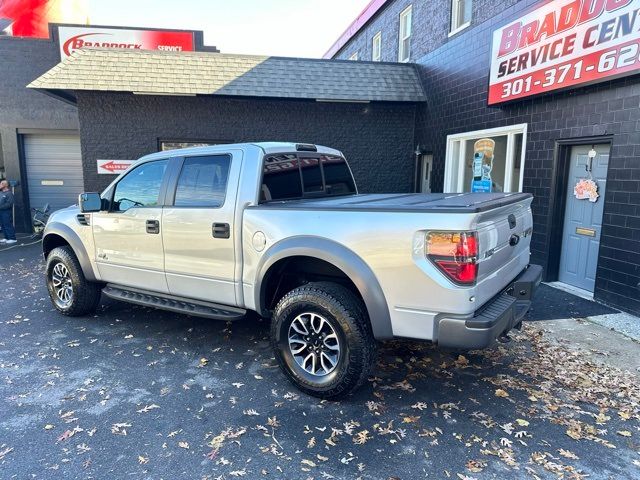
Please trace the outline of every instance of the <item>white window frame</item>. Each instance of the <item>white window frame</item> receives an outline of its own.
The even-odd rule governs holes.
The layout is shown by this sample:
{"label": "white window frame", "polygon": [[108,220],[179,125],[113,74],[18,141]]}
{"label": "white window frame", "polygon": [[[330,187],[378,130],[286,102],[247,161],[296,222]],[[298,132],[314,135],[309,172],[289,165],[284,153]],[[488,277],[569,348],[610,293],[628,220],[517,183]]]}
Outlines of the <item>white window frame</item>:
{"label": "white window frame", "polygon": [[[407,63],[410,61],[411,51],[412,23],[412,5],[408,5],[400,14],[399,21],[399,40],[398,57],[398,61],[402,63]],[[405,24],[404,20],[407,16],[409,17],[408,26],[408,32],[403,32],[403,25]],[[405,52],[403,46],[407,38],[409,42],[408,52]]]}
{"label": "white window frame", "polygon": [[[527,123],[515,125],[455,134],[447,136],[447,142],[444,183],[443,193],[455,193],[465,191],[464,179],[466,150],[466,141],[484,137],[507,136],[504,189],[505,194],[511,192],[515,151],[515,135],[522,134],[522,146],[520,154],[520,175],[518,187],[518,192],[522,192],[525,167],[525,160],[527,136]],[[457,153],[458,159],[454,158]]]}
{"label": "white window frame", "polygon": [[[382,55],[382,32],[380,31],[375,34],[372,40],[372,61],[378,62],[381,61]],[[377,57],[376,54],[376,49],[377,51]]]}
{"label": "white window frame", "polygon": [[459,24],[460,20],[458,17],[459,8],[457,8],[460,3],[464,1],[473,1],[471,0],[451,0],[451,20],[450,31],[449,36],[452,36],[470,26],[471,21]]}
{"label": "white window frame", "polygon": [[358,52],[356,51],[350,56],[348,60],[355,61],[359,60],[358,59]]}

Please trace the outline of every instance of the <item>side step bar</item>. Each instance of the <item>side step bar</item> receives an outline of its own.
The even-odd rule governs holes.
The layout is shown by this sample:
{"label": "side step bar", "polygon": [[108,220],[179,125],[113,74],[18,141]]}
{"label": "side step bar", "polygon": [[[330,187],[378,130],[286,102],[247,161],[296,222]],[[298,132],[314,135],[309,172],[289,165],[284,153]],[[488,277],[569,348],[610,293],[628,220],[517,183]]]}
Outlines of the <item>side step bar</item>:
{"label": "side step bar", "polygon": [[113,299],[127,302],[139,305],[161,309],[183,314],[211,319],[227,321],[234,321],[242,318],[246,315],[246,310],[240,308],[221,305],[217,304],[152,292],[142,290],[133,288],[111,284],[108,284],[103,288],[102,293]]}

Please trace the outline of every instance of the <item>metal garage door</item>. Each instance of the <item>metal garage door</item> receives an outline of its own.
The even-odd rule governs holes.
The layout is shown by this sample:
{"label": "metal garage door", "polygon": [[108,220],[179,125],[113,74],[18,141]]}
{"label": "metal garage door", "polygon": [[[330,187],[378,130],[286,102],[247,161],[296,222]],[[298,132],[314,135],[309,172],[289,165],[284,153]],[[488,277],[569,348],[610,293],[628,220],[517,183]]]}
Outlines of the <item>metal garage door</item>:
{"label": "metal garage door", "polygon": [[42,208],[46,203],[50,204],[52,211],[67,207],[77,203],[78,194],[83,191],[83,178],[79,135],[64,135],[28,134],[24,137],[24,152],[26,167],[26,175],[31,208]]}

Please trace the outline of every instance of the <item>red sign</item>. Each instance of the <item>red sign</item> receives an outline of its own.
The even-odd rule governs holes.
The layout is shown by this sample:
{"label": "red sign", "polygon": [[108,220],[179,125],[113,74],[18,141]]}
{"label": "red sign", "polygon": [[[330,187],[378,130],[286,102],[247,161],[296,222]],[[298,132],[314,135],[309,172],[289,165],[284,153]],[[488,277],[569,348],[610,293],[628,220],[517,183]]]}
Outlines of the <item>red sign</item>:
{"label": "red sign", "polygon": [[640,72],[640,7],[637,0],[551,0],[519,19],[494,32],[488,104],[492,105],[560,89],[592,83]]}
{"label": "red sign", "polygon": [[87,19],[87,13],[86,0],[0,0],[0,34],[6,34],[14,36],[25,37],[48,38],[49,34],[48,23],[85,23]]}
{"label": "red sign", "polygon": [[80,27],[67,27],[61,26],[58,28],[61,56],[62,60],[72,54],[75,50],[85,48],[114,48],[144,50],[182,51],[194,51],[194,45],[193,32],[181,31],[136,30],[128,29]]}
{"label": "red sign", "polygon": [[132,160],[97,160],[97,168],[99,174],[119,174],[129,169],[134,162],[136,161]]}

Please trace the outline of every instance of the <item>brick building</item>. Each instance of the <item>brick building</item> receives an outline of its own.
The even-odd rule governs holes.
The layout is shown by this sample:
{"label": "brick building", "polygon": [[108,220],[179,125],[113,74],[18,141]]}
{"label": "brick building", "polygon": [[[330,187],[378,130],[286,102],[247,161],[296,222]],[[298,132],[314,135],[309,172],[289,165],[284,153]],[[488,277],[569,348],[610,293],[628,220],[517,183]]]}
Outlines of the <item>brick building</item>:
{"label": "brick building", "polygon": [[19,37],[0,34],[0,177],[19,182],[16,188],[16,227],[22,232],[31,230],[30,207],[42,208],[46,202],[54,208],[60,208],[76,202],[78,190],[83,189],[78,113],[76,105],[67,99],[63,102],[26,88],[29,83],[56,65],[76,48],[94,43],[122,48],[151,48],[158,47],[217,52],[217,48],[204,45],[202,31],[142,29],[136,28],[50,24],[48,38]]}
{"label": "brick building", "polygon": [[78,52],[29,85],[78,106],[83,185],[88,191],[103,188],[114,176],[98,174],[97,161],[126,162],[155,150],[197,144],[267,140],[285,140],[324,144],[343,150],[349,159],[362,192],[398,192],[525,191],[533,194],[534,231],[532,239],[532,261],[545,267],[545,281],[561,283],[565,287],[630,312],[640,312],[640,8],[634,0],[373,0],[327,53],[325,61],[197,53],[88,51]]}
{"label": "brick building", "polygon": [[[597,300],[640,314],[640,84],[638,50],[640,39],[640,13],[637,2],[630,0],[605,1],[535,0],[374,0],[327,53],[326,58],[412,62],[418,67],[428,101],[418,110],[415,141],[422,156],[422,180],[417,187],[441,192],[470,190],[474,148],[479,140],[494,140],[493,183],[497,190],[530,192],[535,196],[533,207],[535,227],[532,242],[532,260],[545,266],[545,280],[563,282],[593,294]],[[489,103],[492,60],[496,61],[491,43],[502,46],[513,32],[523,28],[519,46],[523,46],[524,30],[551,28],[550,18],[555,19],[557,32],[533,33],[527,43],[552,43],[564,26],[568,41],[583,47],[597,42],[622,64],[621,52],[632,57],[624,70],[588,82],[554,86],[546,91],[534,92],[537,81],[531,84],[531,94],[512,95],[507,102]],[[574,197],[575,183],[594,178],[600,196],[595,203]],[[605,52],[596,71],[611,68]],[[543,76],[551,64],[540,63]],[[567,80],[579,75],[572,69]],[[576,66],[594,70],[585,63]],[[552,71],[563,75],[564,68]]]}

